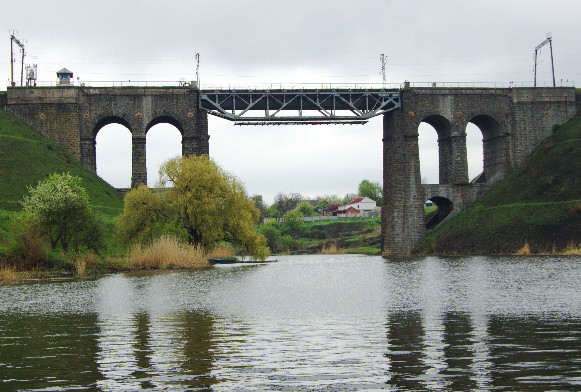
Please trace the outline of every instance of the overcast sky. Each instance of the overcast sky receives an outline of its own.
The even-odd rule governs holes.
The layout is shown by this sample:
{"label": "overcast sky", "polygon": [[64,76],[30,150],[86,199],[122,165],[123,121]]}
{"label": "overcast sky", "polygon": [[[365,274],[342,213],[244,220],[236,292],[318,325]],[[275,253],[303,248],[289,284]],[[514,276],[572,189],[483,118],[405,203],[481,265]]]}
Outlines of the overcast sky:
{"label": "overcast sky", "polygon": [[[0,76],[7,86],[10,78],[10,31],[26,42],[25,64],[38,63],[38,81],[56,81],[56,71],[66,66],[82,81],[110,81],[131,80],[166,81],[195,80],[195,52],[201,53],[200,76],[202,86],[252,86],[268,83],[382,83],[380,53],[387,56],[386,74],[388,83],[416,82],[533,83],[533,49],[552,33],[557,83],[580,85],[581,65],[581,2],[577,0],[468,1],[370,0],[351,1],[339,0],[183,1],[135,0],[55,1],[1,0],[3,15],[0,21],[5,36],[0,48]],[[362,179],[382,182],[382,123],[379,117],[365,125],[237,127],[225,120],[209,117],[210,155],[225,169],[235,174],[244,183],[249,194],[261,194],[269,204],[277,192],[297,192],[307,196],[352,193]],[[130,180],[130,135],[122,126],[109,125],[98,134],[98,174],[115,186],[126,187]],[[160,162],[180,153],[180,134],[173,126],[162,124],[152,128],[148,136],[148,183],[154,185]],[[436,132],[429,125],[421,125],[420,132],[422,177],[431,182],[438,182]],[[468,127],[469,177],[475,177],[482,169],[481,135],[477,127]],[[549,49],[545,47],[539,55],[538,81],[542,84],[551,82]],[[20,80],[20,67],[16,64],[15,79]]]}

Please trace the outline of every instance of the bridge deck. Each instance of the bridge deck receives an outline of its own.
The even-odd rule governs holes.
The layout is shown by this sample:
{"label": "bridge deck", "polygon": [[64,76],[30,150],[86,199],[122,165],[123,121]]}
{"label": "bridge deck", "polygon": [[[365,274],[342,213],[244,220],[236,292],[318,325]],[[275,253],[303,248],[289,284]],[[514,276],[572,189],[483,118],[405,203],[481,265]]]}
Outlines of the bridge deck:
{"label": "bridge deck", "polygon": [[401,107],[400,90],[371,89],[360,90],[352,89],[336,89],[330,90],[315,89],[311,90],[200,90],[199,101],[200,108],[213,115],[234,121],[238,124],[287,124],[366,123],[370,118]]}

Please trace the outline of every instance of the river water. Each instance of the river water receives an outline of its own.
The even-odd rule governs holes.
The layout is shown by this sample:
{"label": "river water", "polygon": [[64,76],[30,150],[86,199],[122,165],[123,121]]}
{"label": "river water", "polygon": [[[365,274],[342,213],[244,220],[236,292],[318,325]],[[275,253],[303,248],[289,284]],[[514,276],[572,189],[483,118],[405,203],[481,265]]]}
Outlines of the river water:
{"label": "river water", "polygon": [[519,390],[527,389],[581,390],[581,258],[530,257],[496,258],[480,257],[385,260],[379,257],[315,255],[280,257],[278,262],[265,265],[221,266],[202,271],[160,273],[144,275],[115,274],[94,281],[50,283],[0,287],[0,390],[50,391],[73,390],[136,390],[140,389],[183,390]]}

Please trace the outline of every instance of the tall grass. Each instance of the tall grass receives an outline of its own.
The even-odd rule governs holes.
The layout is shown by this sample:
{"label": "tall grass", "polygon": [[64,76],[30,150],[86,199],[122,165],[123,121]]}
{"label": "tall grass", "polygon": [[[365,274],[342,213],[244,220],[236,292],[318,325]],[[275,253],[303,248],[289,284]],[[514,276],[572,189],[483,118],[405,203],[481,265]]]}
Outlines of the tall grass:
{"label": "tall grass", "polygon": [[18,279],[18,275],[14,268],[10,267],[0,267],[0,284],[6,284],[15,283]]}
{"label": "tall grass", "polygon": [[340,253],[340,249],[336,242],[333,242],[329,244],[323,244],[321,250],[321,254],[338,254]]}
{"label": "tall grass", "polygon": [[573,244],[569,244],[566,248],[562,253],[564,255],[581,255],[581,244],[577,245]]}
{"label": "tall grass", "polygon": [[521,248],[515,252],[515,255],[524,256],[530,256],[531,254],[531,250],[528,241],[525,241],[525,242]]}
{"label": "tall grass", "polygon": [[183,243],[174,237],[168,236],[164,236],[155,240],[151,245],[145,246],[136,245],[132,247],[127,258],[128,264],[132,267],[144,269],[179,269],[183,268],[192,269],[202,268],[210,266],[201,247],[197,247]]}
{"label": "tall grass", "polygon": [[206,254],[206,258],[227,259],[231,259],[235,258],[235,253],[233,248],[228,246],[220,246],[213,249],[209,252]]}

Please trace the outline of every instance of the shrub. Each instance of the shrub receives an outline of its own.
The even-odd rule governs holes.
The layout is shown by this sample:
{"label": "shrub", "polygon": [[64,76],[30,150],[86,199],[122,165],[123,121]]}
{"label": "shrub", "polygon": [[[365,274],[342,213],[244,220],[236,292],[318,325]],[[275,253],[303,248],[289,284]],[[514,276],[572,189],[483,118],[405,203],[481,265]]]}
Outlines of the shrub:
{"label": "shrub", "polygon": [[43,238],[43,233],[40,227],[36,224],[31,216],[25,214],[20,216],[13,218],[10,223],[11,236],[8,241],[6,249],[7,264],[19,270],[39,269],[49,266],[49,258],[47,246]]}
{"label": "shrub", "polygon": [[53,251],[60,245],[65,253],[71,247],[77,251],[84,247],[94,250],[102,246],[103,228],[103,222],[92,211],[89,204],[89,198],[86,191],[81,185],[81,178],[67,174],[53,174],[33,188],[29,187],[29,195],[24,198],[23,205],[25,215],[49,241]]}

